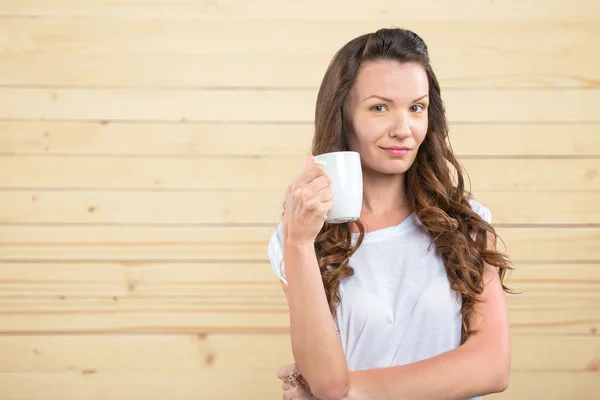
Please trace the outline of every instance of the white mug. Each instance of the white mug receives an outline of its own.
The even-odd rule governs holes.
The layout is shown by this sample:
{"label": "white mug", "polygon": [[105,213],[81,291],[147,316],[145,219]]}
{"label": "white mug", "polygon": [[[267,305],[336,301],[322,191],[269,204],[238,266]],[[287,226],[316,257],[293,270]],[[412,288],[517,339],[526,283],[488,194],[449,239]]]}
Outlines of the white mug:
{"label": "white mug", "polygon": [[325,172],[331,180],[331,186],[334,192],[333,203],[332,209],[327,213],[326,222],[331,223],[343,223],[356,220],[360,217],[362,207],[363,195],[363,182],[361,162],[359,153],[351,151],[341,151],[322,154],[315,156],[315,162],[323,165]]}

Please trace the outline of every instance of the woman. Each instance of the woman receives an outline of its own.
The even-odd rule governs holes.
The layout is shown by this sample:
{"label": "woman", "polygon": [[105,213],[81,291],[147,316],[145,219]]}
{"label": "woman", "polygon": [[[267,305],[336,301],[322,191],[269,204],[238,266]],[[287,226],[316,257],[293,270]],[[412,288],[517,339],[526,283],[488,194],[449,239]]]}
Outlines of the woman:
{"label": "woman", "polygon": [[284,399],[318,398],[323,400],[356,399],[465,399],[505,390],[508,384],[510,365],[510,337],[503,281],[506,270],[511,268],[507,258],[495,250],[497,238],[488,208],[471,198],[465,189],[462,170],[446,141],[448,129],[439,85],[431,67],[425,42],[413,32],[399,29],[384,29],[351,40],[336,54],[323,79],[317,98],[312,155],[344,150],[360,152],[363,171],[363,204],[360,220],[340,225],[324,223],[324,216],[331,207],[333,194],[327,176],[309,154],[304,169],[287,188],[283,219],[271,238],[268,251],[275,273],[280,276],[289,306],[292,347],[295,363],[278,370],[278,377],[283,380]]}

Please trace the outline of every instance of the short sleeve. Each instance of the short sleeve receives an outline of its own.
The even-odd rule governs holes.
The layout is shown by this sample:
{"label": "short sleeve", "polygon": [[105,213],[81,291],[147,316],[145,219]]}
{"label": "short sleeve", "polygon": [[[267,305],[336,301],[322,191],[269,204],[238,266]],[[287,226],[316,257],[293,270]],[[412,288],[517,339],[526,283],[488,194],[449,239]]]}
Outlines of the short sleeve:
{"label": "short sleeve", "polygon": [[272,234],[268,246],[268,255],[273,269],[276,276],[287,285],[287,282],[285,274],[285,268],[283,258],[283,237],[282,224],[280,223],[276,228]]}
{"label": "short sleeve", "polygon": [[472,209],[486,222],[491,224],[492,217],[491,215],[491,211],[486,207],[477,201],[473,199],[470,199],[469,202],[471,206]]}

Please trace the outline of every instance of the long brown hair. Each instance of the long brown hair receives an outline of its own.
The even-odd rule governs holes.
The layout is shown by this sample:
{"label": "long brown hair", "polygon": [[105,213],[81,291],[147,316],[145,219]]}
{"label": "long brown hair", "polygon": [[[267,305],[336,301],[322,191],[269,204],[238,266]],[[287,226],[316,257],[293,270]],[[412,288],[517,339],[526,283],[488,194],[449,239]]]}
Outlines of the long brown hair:
{"label": "long brown hair", "polygon": [[[495,245],[498,239],[495,229],[475,212],[469,204],[469,193],[465,190],[463,170],[454,155],[448,140],[448,128],[439,84],[431,66],[426,44],[417,34],[405,29],[381,29],[375,32],[363,35],[351,40],[336,53],[323,78],[316,101],[315,130],[312,146],[312,155],[348,150],[343,108],[362,63],[369,61],[394,60],[402,63],[411,62],[420,64],[427,73],[429,85],[429,124],[425,138],[418,151],[415,161],[406,173],[405,185],[409,203],[417,217],[429,232],[437,253],[442,257],[451,288],[460,295],[462,320],[461,343],[472,333],[469,318],[479,295],[483,290],[483,278],[484,262],[496,267],[503,283],[505,271],[512,268],[506,256],[494,250],[488,250],[488,241]],[[364,240],[365,230],[361,221],[355,221],[359,229],[359,238],[353,246],[350,224],[325,224],[315,240],[315,248],[330,309],[334,317],[340,300],[339,289],[340,281],[353,275],[354,271],[348,261]],[[510,290],[502,283],[503,290]],[[447,165],[452,164],[453,172]]]}

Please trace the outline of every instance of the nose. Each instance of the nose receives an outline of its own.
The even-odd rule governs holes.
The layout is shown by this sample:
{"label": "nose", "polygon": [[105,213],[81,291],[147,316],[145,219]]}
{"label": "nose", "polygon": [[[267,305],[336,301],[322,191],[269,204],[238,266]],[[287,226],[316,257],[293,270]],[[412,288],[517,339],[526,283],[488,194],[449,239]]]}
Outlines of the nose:
{"label": "nose", "polygon": [[395,117],[392,125],[390,131],[390,136],[402,139],[406,138],[411,136],[411,131],[410,126],[409,119],[405,112],[399,112]]}

